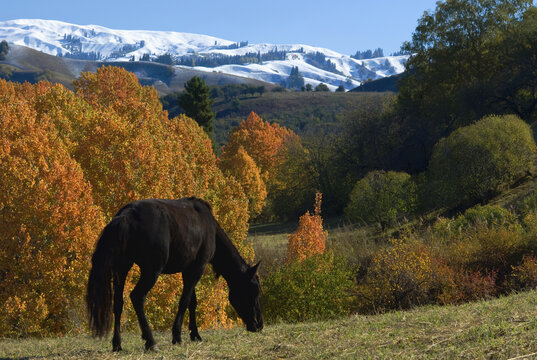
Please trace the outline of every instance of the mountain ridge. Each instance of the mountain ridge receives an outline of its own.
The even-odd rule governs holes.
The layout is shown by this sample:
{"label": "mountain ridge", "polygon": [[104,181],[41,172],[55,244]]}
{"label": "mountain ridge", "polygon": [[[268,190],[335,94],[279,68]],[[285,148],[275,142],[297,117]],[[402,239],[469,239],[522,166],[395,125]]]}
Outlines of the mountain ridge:
{"label": "mountain ridge", "polygon": [[[97,25],[77,25],[55,20],[27,19],[0,21],[0,38],[14,44],[28,47],[52,55],[66,57],[86,56],[91,60],[104,61],[155,60],[159,57],[168,56],[175,63],[174,70],[187,68],[208,73],[213,72],[245,77],[275,84],[282,84],[286,82],[292,68],[297,66],[304,79],[306,84],[317,85],[324,82],[332,90],[342,85],[348,90],[357,87],[366,81],[378,79],[401,73],[408,56],[390,56],[378,58],[358,60],[325,48],[311,46],[304,44],[250,44],[246,41],[236,42],[206,35],[165,31],[141,30],[116,30]],[[243,64],[225,64],[211,67],[203,66],[185,66],[183,62],[211,59],[241,58],[249,55]],[[271,54],[275,54],[275,59],[271,59]]]}

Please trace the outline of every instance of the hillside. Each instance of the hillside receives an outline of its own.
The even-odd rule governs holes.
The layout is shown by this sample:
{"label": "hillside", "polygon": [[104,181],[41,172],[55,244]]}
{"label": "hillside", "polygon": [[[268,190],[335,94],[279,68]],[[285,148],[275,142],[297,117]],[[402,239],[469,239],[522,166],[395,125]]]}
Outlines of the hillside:
{"label": "hillside", "polygon": [[381,78],[401,73],[409,56],[390,56],[367,59],[355,59],[328,49],[301,44],[251,44],[247,41],[236,42],[211,36],[186,33],[159,31],[110,29],[96,25],[77,25],[54,20],[21,19],[0,22],[0,38],[12,44],[29,47],[47,54],[69,58],[105,61],[118,61],[122,62],[148,60],[174,65],[175,69],[187,68],[208,73],[219,73],[250,78],[274,84],[286,83],[292,68],[296,67],[304,77],[305,83],[314,86],[324,82],[333,91],[341,84],[348,90],[359,86],[362,82]]}
{"label": "hillside", "polygon": [[118,355],[111,352],[110,339],[93,339],[86,335],[71,335],[61,338],[39,339],[0,339],[0,358],[15,359],[76,359],[89,358],[112,359],[124,358],[150,359],[154,358],[165,359],[268,359],[283,358],[306,359],[357,359],[361,358],[382,359],[475,359],[479,358],[494,359],[528,359],[537,357],[537,299],[534,290],[497,299],[466,304],[459,306],[431,306],[408,311],[401,311],[371,316],[355,315],[345,318],[321,322],[267,325],[261,333],[248,333],[242,328],[227,330],[207,330],[199,332],[205,341],[198,343],[186,342],[180,346],[172,346],[169,332],[157,332],[158,352],[145,353],[139,332],[125,333],[123,337],[124,351]]}
{"label": "hillside", "polygon": [[356,92],[387,92],[385,91],[398,92],[398,81],[402,74],[398,74],[364,83],[356,88],[349,91]]}
{"label": "hillside", "polygon": [[272,85],[258,80],[215,72],[205,72],[183,67],[173,67],[155,62],[143,61],[136,62],[83,60],[64,58],[50,55],[28,47],[10,44],[6,59],[0,62],[0,77],[17,82],[27,81],[33,83],[43,79],[56,83],[60,83],[67,87],[72,89],[72,81],[80,76],[81,72],[89,71],[94,72],[99,66],[115,66],[122,67],[136,74],[141,84],[153,86],[163,95],[176,91],[182,91],[185,82],[194,76],[201,76],[208,85],[239,84],[246,84],[256,86],[265,86],[270,89]]}
{"label": "hillside", "polygon": [[[345,93],[321,92],[274,92],[269,90],[262,95],[246,96],[239,96],[235,102],[219,98],[215,99],[214,108],[216,114],[215,127],[216,139],[219,144],[224,144],[232,128],[239,125],[241,121],[245,120],[251,111],[256,112],[264,121],[274,122],[287,127],[301,135],[311,131],[315,131],[318,127],[330,127],[358,111],[360,107],[373,102],[379,102],[387,96],[391,96],[387,93],[371,93],[349,92]],[[173,94],[166,98],[170,104],[167,108],[171,116],[175,116],[179,110],[176,105],[176,99]]]}

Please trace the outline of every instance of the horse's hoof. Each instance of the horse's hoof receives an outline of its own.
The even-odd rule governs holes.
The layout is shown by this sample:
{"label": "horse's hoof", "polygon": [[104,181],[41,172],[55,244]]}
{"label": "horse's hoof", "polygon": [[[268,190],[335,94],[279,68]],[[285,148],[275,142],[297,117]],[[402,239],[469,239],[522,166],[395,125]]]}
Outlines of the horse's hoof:
{"label": "horse's hoof", "polygon": [[157,351],[156,343],[154,342],[149,342],[147,343],[146,343],[145,347],[146,351]]}
{"label": "horse's hoof", "polygon": [[190,334],[191,341],[196,342],[201,342],[202,340],[202,339],[199,334]]}
{"label": "horse's hoof", "polygon": [[175,339],[177,338],[173,338],[172,340],[172,344],[182,345],[181,344],[182,341],[181,338]]}
{"label": "horse's hoof", "polygon": [[115,345],[117,346],[113,346],[113,352],[117,352],[122,351],[122,349],[121,345]]}

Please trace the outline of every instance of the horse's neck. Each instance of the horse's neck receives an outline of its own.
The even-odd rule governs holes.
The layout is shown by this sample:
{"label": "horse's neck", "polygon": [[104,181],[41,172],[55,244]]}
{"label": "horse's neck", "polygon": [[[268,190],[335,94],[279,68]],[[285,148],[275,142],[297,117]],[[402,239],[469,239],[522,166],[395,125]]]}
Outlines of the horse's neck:
{"label": "horse's neck", "polygon": [[214,270],[217,275],[222,275],[228,284],[237,278],[240,274],[245,272],[247,268],[247,264],[241,256],[238,251],[222,228],[217,224],[216,239],[216,247],[214,256],[211,262]]}

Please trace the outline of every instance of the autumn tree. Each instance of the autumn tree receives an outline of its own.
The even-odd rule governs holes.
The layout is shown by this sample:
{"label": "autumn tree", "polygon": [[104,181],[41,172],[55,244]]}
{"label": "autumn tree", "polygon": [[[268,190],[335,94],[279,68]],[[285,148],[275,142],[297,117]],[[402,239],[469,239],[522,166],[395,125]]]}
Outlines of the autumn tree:
{"label": "autumn tree", "polygon": [[[238,127],[234,128],[228,142],[223,148],[223,154],[236,154],[240,147],[253,159],[260,171],[262,180],[265,182],[267,190],[267,204],[271,209],[276,196],[290,190],[287,180],[292,179],[301,179],[305,181],[296,180],[305,186],[311,182],[304,178],[309,175],[305,168],[300,169],[293,165],[301,163],[300,159],[308,159],[308,153],[303,147],[298,136],[292,131],[284,127],[264,121],[255,113],[251,112],[247,119],[241,123]],[[301,190],[295,194],[304,194]],[[298,201],[301,205],[304,201]]]}
{"label": "autumn tree", "polygon": [[84,178],[83,171],[70,155],[51,118],[46,114],[42,116],[34,108],[35,97],[27,90],[31,85],[11,84],[0,79],[0,111],[2,118],[0,125],[0,232],[0,301],[3,305],[0,309],[0,336],[58,334],[73,330],[81,331],[84,321],[82,296],[85,286],[89,260],[94,241],[104,225],[102,211],[93,203],[91,186]]}
{"label": "autumn tree", "polygon": [[261,177],[259,169],[252,158],[251,158],[241,145],[236,153],[226,152],[220,157],[220,167],[225,174],[233,176],[241,185],[249,201],[249,206],[248,206],[250,217],[253,218],[260,214],[263,209],[267,195],[266,187]]}
{"label": "autumn tree", "polygon": [[[225,176],[220,170],[209,138],[195,121],[185,116],[170,121],[162,109],[155,89],[141,86],[134,75],[118,68],[102,67],[95,73],[85,73],[75,82],[76,94],[62,86],[45,83],[16,85],[0,82],[0,109],[2,113],[0,157],[0,185],[0,223],[5,232],[1,235],[4,246],[0,251],[0,301],[7,305],[0,313],[0,336],[50,332],[64,333],[74,321],[80,325],[85,317],[81,304],[84,284],[89,268],[89,257],[105,219],[109,220],[122,205],[141,198],[175,198],[195,196],[205,199],[212,205],[215,216],[245,258],[253,261],[253,247],[245,241],[248,218],[248,200],[236,179]],[[198,286],[200,326],[229,326],[233,323],[228,315],[227,284],[213,276],[204,276]],[[181,275],[171,275],[164,281],[160,279],[148,296],[147,315],[155,328],[169,327],[173,319],[169,310],[176,308],[181,288]],[[139,275],[137,267],[130,272],[125,292],[131,291]],[[131,325],[137,322],[130,302],[126,301],[125,317]],[[12,262],[14,256],[21,260]]]}
{"label": "autumn tree", "polygon": [[299,223],[297,229],[293,233],[288,236],[287,261],[292,261],[297,260],[301,261],[314,254],[323,254],[325,250],[328,233],[323,229],[321,211],[322,193],[316,193],[315,206],[313,214],[308,211],[300,217]]}

